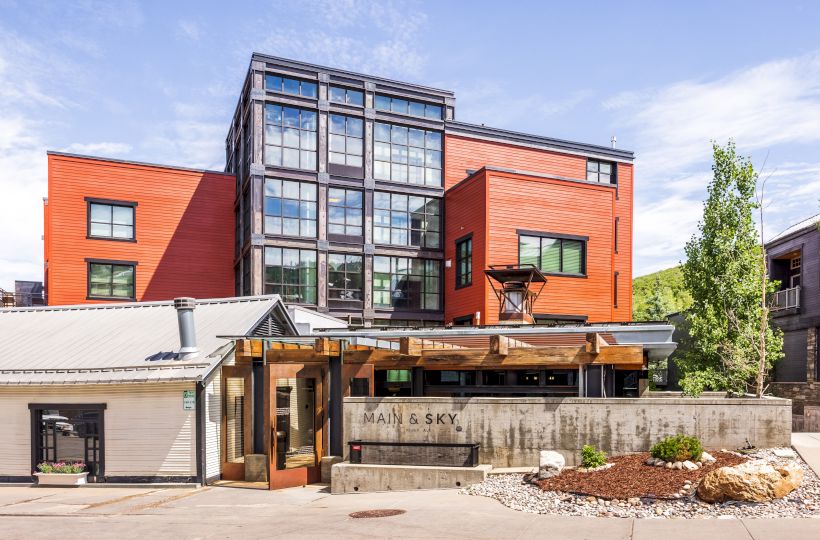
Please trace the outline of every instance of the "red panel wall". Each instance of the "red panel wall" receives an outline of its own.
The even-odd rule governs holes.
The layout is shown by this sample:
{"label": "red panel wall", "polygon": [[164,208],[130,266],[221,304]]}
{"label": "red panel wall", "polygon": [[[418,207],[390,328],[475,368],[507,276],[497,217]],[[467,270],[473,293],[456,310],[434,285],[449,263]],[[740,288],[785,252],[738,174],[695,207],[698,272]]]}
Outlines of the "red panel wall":
{"label": "red panel wall", "polygon": [[[482,270],[491,264],[513,264],[518,262],[518,229],[587,236],[587,278],[552,276],[535,308],[535,312],[565,315],[586,315],[590,322],[631,320],[632,297],[632,227],[633,165],[617,163],[618,187],[544,178],[536,175],[552,175],[582,180],[586,178],[586,157],[548,151],[446,134],[446,238],[445,256],[454,265],[446,271],[445,320],[482,310],[482,324],[497,322],[498,302],[491,288],[483,284],[474,291],[454,290],[455,262],[454,243],[463,228],[477,227],[481,208],[485,216],[484,261],[478,261],[474,242],[474,289]],[[514,169],[521,173],[481,171],[464,182],[468,170],[479,170],[486,166]],[[615,217],[618,221],[618,249],[615,253]],[[615,272],[618,272],[616,305]]]}
{"label": "red panel wall", "polygon": [[[234,244],[234,176],[225,174],[101,160],[92,158],[48,154],[48,200],[45,215],[45,237],[46,285],[49,305],[101,302],[87,299],[87,258],[130,261],[136,261],[136,299],[140,301],[165,300],[180,296],[203,298],[230,297],[234,292],[233,260]],[[87,197],[136,202],[135,223],[136,243],[87,238]]]}

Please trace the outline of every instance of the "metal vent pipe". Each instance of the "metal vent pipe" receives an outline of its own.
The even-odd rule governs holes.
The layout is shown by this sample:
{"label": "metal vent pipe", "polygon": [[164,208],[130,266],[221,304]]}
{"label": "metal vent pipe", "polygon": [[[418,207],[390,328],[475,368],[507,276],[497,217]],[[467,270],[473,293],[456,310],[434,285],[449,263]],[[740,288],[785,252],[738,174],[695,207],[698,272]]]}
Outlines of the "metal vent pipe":
{"label": "metal vent pipe", "polygon": [[179,358],[182,359],[196,355],[199,351],[197,346],[193,312],[196,305],[196,299],[188,297],[174,298],[174,306],[177,312],[180,341]]}

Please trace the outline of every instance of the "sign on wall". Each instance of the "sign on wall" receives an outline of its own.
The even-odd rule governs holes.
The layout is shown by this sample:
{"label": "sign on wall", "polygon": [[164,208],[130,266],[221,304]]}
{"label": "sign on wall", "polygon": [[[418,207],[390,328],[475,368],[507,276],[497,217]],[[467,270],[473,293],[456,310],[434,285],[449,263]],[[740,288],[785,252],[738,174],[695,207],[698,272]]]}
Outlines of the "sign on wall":
{"label": "sign on wall", "polygon": [[192,390],[183,390],[183,410],[195,410],[195,392]]}

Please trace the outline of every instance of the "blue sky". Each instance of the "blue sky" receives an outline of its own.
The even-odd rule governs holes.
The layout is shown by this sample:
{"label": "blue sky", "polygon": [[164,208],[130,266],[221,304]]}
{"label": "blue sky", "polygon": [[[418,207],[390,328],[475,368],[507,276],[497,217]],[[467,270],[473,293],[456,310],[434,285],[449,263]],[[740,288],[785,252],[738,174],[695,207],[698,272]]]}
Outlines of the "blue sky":
{"label": "blue sky", "polygon": [[83,0],[46,3],[0,0],[0,275],[0,287],[11,287],[14,279],[42,279],[42,197],[46,195],[46,149],[164,163],[222,169],[224,136],[253,50],[451,89],[457,94],[457,119],[604,145],[616,134],[619,147],[636,151],[635,276],[670,266],[681,260],[683,246],[696,227],[710,171],[710,140],[736,139],[740,151],[751,156],[767,177],[766,235],[770,237],[794,222],[820,212],[820,2],[589,2],[425,2],[338,0],[247,2],[143,2]]}

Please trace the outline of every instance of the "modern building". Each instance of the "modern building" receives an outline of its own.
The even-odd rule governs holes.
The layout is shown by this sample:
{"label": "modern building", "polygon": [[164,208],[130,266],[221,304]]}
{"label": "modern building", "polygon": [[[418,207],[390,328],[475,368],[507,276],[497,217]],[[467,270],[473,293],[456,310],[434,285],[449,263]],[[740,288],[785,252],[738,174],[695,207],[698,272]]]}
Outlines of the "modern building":
{"label": "modern building", "polygon": [[536,307],[538,321],[626,321],[631,317],[632,152],[456,122],[455,98],[452,92],[254,53],[226,142],[226,171],[236,175],[235,294],[277,293],[289,303],[310,306],[362,326],[413,326],[496,322],[498,305],[481,271],[490,265],[535,264],[548,274],[550,280]]}
{"label": "modern building", "polygon": [[779,288],[772,301],[773,323],[783,331],[784,347],[784,358],[776,363],[771,390],[777,395],[792,399],[795,418],[804,418],[808,430],[809,424],[820,430],[820,355],[818,351],[818,336],[820,329],[820,215],[816,215],[790,227],[767,242],[766,247],[769,263],[770,278],[779,282]]}

